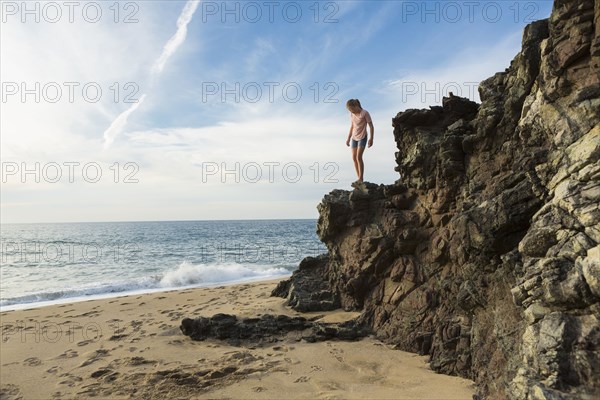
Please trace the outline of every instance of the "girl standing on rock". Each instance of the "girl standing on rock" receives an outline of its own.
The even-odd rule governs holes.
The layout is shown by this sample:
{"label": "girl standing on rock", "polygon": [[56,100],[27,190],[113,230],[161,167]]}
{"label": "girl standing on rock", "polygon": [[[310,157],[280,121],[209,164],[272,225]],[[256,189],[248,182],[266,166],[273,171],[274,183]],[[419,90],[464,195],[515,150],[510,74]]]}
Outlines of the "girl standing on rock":
{"label": "girl standing on rock", "polygon": [[351,125],[346,144],[347,146],[351,146],[352,153],[352,157],[358,178],[359,179],[353,183],[358,183],[363,182],[364,170],[363,153],[367,144],[367,131],[366,126],[369,125],[371,135],[368,141],[368,147],[373,146],[374,132],[374,127],[369,112],[363,109],[358,99],[351,99],[346,102],[346,107],[351,113]]}

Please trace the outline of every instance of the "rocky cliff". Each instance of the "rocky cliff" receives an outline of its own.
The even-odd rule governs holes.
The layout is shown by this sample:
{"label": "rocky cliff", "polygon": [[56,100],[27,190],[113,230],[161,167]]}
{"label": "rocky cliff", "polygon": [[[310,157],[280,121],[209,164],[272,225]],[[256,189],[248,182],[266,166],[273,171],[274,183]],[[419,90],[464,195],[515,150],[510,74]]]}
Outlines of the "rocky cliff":
{"label": "rocky cliff", "polygon": [[556,0],[550,19],[532,23],[524,30],[522,49],[507,69],[480,83],[481,105],[453,96],[444,99],[442,106],[400,112],[392,121],[397,148],[396,161],[400,178],[394,185],[361,184],[352,191],[335,190],[325,196],[318,207],[320,215],[317,231],[329,254],[305,260],[291,278],[274,289],[274,294],[288,298],[288,304],[300,311],[333,309],[363,310],[357,322],[371,330],[377,337],[402,349],[430,356],[434,370],[475,379],[483,396],[493,399],[580,399],[600,397],[600,0]]}
{"label": "rocky cliff", "polygon": [[335,190],[325,196],[319,206],[318,233],[329,253],[304,259],[289,280],[280,282],[271,295],[285,297],[289,306],[298,311],[320,311],[340,308],[363,311],[358,318],[343,324],[323,324],[300,317],[270,316],[238,320],[235,316],[221,314],[182,321],[181,332],[198,341],[210,336],[238,343],[304,330],[299,340],[355,340],[369,333],[397,348],[430,356],[432,368],[442,373],[459,375],[476,380],[481,397],[492,399],[600,399],[600,0],[556,0],[551,17],[526,26],[521,50],[507,69],[480,83],[481,105],[456,96],[445,97],[442,106],[400,112],[392,121],[397,148],[396,163],[400,178],[394,185],[358,184],[353,191]]}

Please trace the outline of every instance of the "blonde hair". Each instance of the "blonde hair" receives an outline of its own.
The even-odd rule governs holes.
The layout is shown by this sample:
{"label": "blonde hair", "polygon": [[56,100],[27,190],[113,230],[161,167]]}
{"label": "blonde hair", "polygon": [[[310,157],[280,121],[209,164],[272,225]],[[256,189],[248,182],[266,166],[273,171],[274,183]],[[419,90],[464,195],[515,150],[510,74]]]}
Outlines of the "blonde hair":
{"label": "blonde hair", "polygon": [[359,100],[357,99],[351,99],[347,101],[346,106],[347,109],[353,108],[357,107],[362,110],[362,107]]}

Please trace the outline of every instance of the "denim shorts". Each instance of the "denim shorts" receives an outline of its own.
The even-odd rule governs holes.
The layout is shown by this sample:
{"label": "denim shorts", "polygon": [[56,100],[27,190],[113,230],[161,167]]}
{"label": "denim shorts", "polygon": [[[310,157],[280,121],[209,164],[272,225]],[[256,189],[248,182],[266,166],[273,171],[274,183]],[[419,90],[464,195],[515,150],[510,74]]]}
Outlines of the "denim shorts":
{"label": "denim shorts", "polygon": [[357,141],[353,139],[351,141],[351,148],[362,147],[366,147],[367,143],[367,136],[364,137],[364,138],[359,141]]}

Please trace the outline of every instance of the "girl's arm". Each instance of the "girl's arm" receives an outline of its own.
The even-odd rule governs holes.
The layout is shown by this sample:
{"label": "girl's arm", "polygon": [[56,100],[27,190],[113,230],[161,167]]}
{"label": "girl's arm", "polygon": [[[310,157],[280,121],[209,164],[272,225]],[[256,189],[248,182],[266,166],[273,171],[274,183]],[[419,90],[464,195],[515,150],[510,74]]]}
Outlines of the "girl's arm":
{"label": "girl's arm", "polygon": [[368,125],[370,129],[371,135],[371,136],[368,142],[368,147],[371,147],[373,145],[374,135],[374,126],[372,122],[368,122]]}
{"label": "girl's arm", "polygon": [[350,146],[350,140],[352,135],[352,131],[353,125],[351,124],[348,136],[346,141],[346,145],[349,146]]}

